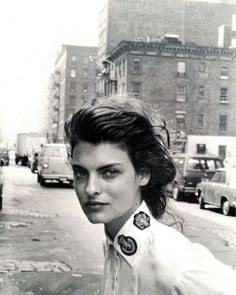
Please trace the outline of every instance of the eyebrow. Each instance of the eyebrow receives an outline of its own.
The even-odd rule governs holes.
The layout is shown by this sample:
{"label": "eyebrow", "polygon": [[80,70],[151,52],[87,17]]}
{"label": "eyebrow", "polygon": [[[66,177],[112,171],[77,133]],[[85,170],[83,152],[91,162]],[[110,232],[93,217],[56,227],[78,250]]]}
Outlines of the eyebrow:
{"label": "eyebrow", "polygon": [[[115,162],[113,163],[107,164],[102,166],[97,169],[99,171],[101,171],[107,169],[112,168],[116,166],[122,166],[122,164],[120,163]],[[87,171],[87,169],[82,166],[81,166],[77,164],[72,164],[72,166],[73,170],[80,169]]]}

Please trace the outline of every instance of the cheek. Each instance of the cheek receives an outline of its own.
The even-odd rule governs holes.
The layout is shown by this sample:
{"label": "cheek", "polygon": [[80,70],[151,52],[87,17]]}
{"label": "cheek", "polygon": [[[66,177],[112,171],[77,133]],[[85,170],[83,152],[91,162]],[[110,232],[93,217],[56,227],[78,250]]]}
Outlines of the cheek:
{"label": "cheek", "polygon": [[118,201],[118,200],[122,199],[122,200],[126,199],[126,201],[129,197],[131,200],[133,196],[135,196],[139,186],[138,185],[134,180],[132,177],[127,177],[120,179],[120,180],[109,185],[108,186],[107,184],[105,189],[107,193],[108,194]]}
{"label": "cheek", "polygon": [[75,180],[74,182],[74,186],[76,194],[80,202],[84,202],[83,201],[85,198],[85,185],[84,185],[80,183],[79,185],[78,181]]}

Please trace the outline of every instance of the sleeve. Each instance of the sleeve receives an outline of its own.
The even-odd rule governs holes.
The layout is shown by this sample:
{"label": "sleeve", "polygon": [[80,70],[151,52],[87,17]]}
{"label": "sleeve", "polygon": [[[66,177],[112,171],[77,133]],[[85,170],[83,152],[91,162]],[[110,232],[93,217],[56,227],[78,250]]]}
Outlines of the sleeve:
{"label": "sleeve", "polygon": [[186,259],[179,269],[178,273],[175,287],[176,295],[198,295],[202,294],[211,295],[236,295],[236,270],[231,269],[230,267],[224,264],[217,260],[209,250],[203,246],[199,244],[192,244],[193,250],[186,254]]}

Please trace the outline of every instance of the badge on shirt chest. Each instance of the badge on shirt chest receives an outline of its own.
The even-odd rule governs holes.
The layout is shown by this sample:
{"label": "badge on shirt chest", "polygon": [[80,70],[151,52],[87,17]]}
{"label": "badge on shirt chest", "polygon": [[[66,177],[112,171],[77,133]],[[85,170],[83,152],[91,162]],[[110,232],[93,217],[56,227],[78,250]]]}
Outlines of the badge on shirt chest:
{"label": "badge on shirt chest", "polygon": [[130,256],[136,253],[137,249],[137,244],[135,240],[132,237],[128,236],[120,235],[118,238],[118,244],[120,245],[121,249],[122,252],[126,255]]}
{"label": "badge on shirt chest", "polygon": [[142,211],[140,211],[140,212],[134,215],[134,219],[133,224],[141,230],[143,230],[149,227],[150,225],[150,218],[147,214]]}

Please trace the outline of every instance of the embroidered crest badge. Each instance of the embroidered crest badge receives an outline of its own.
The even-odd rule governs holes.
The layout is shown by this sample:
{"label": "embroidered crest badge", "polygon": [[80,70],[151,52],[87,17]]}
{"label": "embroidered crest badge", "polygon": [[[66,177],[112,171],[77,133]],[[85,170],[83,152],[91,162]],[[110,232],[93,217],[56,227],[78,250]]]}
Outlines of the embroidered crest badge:
{"label": "embroidered crest badge", "polygon": [[140,212],[134,215],[134,219],[133,224],[141,230],[143,230],[149,227],[150,225],[150,218],[147,214],[142,211],[140,211]]}
{"label": "embroidered crest badge", "polygon": [[135,240],[132,237],[128,236],[120,235],[118,238],[118,244],[120,245],[121,249],[122,252],[126,255],[130,256],[136,253],[137,249],[137,244]]}

